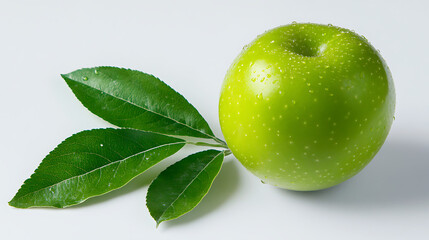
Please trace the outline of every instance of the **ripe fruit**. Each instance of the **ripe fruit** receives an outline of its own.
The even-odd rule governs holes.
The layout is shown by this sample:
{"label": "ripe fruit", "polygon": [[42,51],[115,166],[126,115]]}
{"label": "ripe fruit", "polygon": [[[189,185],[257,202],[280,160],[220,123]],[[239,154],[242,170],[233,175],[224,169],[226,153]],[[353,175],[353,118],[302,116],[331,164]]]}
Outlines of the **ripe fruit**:
{"label": "ripe fruit", "polygon": [[349,30],[329,25],[295,23],[270,30],[259,36],[242,51],[233,63],[227,73],[222,87],[219,108],[220,123],[227,143],[235,156],[244,166],[264,182],[287,189],[304,191],[324,189],[345,181],[356,174],[366,166],[379,150],[388,135],[393,119],[395,104],[395,93],[391,74],[386,64],[375,48],[364,38]]}

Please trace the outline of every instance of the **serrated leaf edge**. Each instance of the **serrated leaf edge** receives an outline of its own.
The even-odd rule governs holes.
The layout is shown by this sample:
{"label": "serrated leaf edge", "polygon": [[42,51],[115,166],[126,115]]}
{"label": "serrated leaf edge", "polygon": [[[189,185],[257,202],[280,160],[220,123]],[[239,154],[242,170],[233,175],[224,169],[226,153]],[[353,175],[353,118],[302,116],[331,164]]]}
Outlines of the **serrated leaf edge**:
{"label": "serrated leaf edge", "polygon": [[[87,70],[99,68],[112,68],[132,71],[146,74],[151,76],[157,79],[162,82],[168,87],[181,96],[185,99],[187,103],[191,105],[200,115],[204,120],[207,125],[208,129],[211,133],[207,133],[202,131],[198,129],[196,129],[188,125],[170,117],[154,111],[145,108],[129,101],[125,99],[121,98],[100,90],[91,86],[85,84],[79,81],[74,80],[66,76],[69,74],[60,74],[63,79],[67,82],[67,80],[75,82],[88,87],[104,93],[112,97],[126,102],[134,106],[157,115],[164,117],[186,127],[202,134],[216,141],[220,140],[215,136],[210,127],[206,121],[194,106],[182,95],[176,91],[163,81],[151,74],[148,74],[140,71],[127,68],[121,68],[109,66],[99,66],[101,67],[86,68],[82,68],[74,71]],[[86,108],[94,114],[98,116],[98,115],[94,113],[88,108],[84,105],[85,107]],[[72,91],[74,90],[71,87]]]}
{"label": "serrated leaf edge", "polygon": [[[13,205],[13,203],[25,196],[38,192],[50,187],[60,184],[65,181],[78,177],[83,176],[92,172],[103,168],[112,164],[124,161],[130,158],[156,149],[162,147],[167,146],[171,146],[177,144],[184,144],[178,151],[188,143],[182,139],[177,139],[182,141],[166,144],[160,145],[146,150],[125,158],[108,164],[98,168],[92,170],[83,174],[66,179],[59,182],[43,188],[33,192],[28,193],[16,199],[13,197],[11,201],[8,202],[9,205],[18,208],[35,208],[33,207],[42,208],[64,208],[72,206],[77,205],[91,198],[103,195],[115,190],[119,189],[127,184],[135,178],[151,168],[157,164],[155,164],[144,171],[142,173],[138,174],[122,185],[116,188],[110,190],[101,194],[91,196],[80,201],[69,205],[65,205],[60,207],[50,206],[34,206],[36,205],[25,207],[18,207]],[[111,129],[115,128],[98,128],[100,129],[95,129],[82,131],[71,136],[69,138],[83,132],[88,132],[94,130]],[[47,156],[52,152],[56,150],[61,143],[55,148],[50,152]],[[31,178],[38,170],[37,168],[32,175],[27,180]],[[147,132],[148,131],[136,130],[137,131]],[[20,188],[22,188],[25,184],[25,180],[24,183]],[[156,133],[154,134],[160,134]]]}
{"label": "serrated leaf edge", "polygon": [[[196,176],[184,189],[172,203],[165,209],[161,215],[157,221],[156,219],[156,226],[158,229],[159,224],[165,221],[176,219],[193,210],[202,200],[206,195],[212,186],[214,181],[214,179],[210,184],[210,185],[208,189],[205,193],[204,195],[192,208],[180,215],[169,219],[166,219],[160,220],[165,212],[173,205],[175,201],[177,201],[180,197],[186,190],[195,180],[215,159],[219,157],[222,153],[224,158],[225,156],[225,151],[224,151],[214,150],[220,152],[203,168],[201,172],[199,172]],[[214,178],[215,179],[219,173],[222,167],[222,164],[221,166],[216,174]],[[205,150],[207,151],[203,151],[192,154],[193,155],[199,153],[205,152],[211,150]],[[210,149],[213,150],[215,149]],[[175,164],[171,165],[172,166]],[[151,187],[150,185],[149,188]],[[146,201],[147,203],[147,198]]]}

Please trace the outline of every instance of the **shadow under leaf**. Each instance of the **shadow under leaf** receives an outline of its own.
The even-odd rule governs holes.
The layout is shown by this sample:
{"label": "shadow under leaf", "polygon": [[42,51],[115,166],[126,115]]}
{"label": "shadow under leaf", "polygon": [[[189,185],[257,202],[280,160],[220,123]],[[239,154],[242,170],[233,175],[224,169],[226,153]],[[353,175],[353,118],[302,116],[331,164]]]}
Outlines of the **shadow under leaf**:
{"label": "shadow under leaf", "polygon": [[99,196],[94,197],[87,200],[77,205],[71,206],[71,208],[77,208],[86,207],[101,203],[127,194],[143,188],[144,187],[150,185],[153,179],[155,179],[159,174],[162,171],[166,168],[166,163],[156,165],[148,170],[142,174],[136,177],[124,186],[120,188]]}
{"label": "shadow under leaf", "polygon": [[219,207],[227,201],[236,191],[239,186],[240,182],[239,177],[237,166],[237,161],[234,159],[230,159],[229,161],[225,161],[218,175],[215,179],[212,186],[207,194],[197,206],[193,210],[189,212],[177,219],[163,223],[164,226],[168,227],[172,227],[181,225],[199,219],[213,211]]}

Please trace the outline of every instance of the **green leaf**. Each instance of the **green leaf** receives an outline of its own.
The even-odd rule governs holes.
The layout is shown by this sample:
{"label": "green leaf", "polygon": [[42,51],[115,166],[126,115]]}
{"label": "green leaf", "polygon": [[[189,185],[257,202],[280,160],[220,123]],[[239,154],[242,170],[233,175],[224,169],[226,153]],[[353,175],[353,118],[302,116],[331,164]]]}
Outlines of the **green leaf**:
{"label": "green leaf", "polygon": [[175,153],[185,145],[184,140],[179,139],[159,134],[128,129],[95,129],[97,130],[84,131],[74,135],[64,141],[48,154],[31,177],[26,180],[15,196],[9,203],[12,206],[20,208],[37,207],[44,207],[48,206],[62,208],[80,203],[91,197],[103,194],[123,186],[135,177],[165,158]]}
{"label": "green leaf", "polygon": [[93,68],[85,68],[66,74],[61,75],[83,105],[96,115],[117,126],[174,135],[189,136],[203,138],[210,138],[220,142],[214,135],[208,124],[195,108],[181,95],[159,79],[151,75],[138,71],[113,67],[97,67]]}
{"label": "green leaf", "polygon": [[221,168],[225,154],[224,151],[208,150],[191,155],[172,165],[165,170],[153,181],[148,190],[147,197],[147,206],[151,215],[157,223],[157,227],[163,221],[174,219],[192,210],[199,203],[209,190],[214,180]]}

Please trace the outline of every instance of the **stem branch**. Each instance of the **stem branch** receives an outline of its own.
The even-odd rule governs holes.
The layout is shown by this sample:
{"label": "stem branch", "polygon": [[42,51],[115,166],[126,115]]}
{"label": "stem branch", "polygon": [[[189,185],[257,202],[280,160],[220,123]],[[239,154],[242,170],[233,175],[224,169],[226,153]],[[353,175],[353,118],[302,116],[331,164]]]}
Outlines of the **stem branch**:
{"label": "stem branch", "polygon": [[216,137],[214,137],[213,140],[223,145],[227,146],[226,142]]}
{"label": "stem branch", "polygon": [[229,149],[226,144],[214,144],[203,142],[187,142],[188,144],[192,144],[198,146],[214,147]]}

